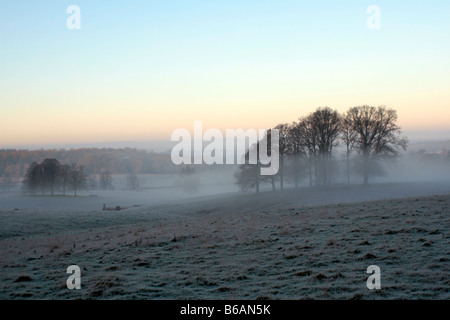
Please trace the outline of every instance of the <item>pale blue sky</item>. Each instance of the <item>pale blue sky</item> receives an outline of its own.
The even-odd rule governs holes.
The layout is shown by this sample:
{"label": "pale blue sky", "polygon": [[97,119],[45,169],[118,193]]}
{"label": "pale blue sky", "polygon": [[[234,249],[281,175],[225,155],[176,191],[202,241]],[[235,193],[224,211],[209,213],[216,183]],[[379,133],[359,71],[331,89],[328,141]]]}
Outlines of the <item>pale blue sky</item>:
{"label": "pale blue sky", "polygon": [[[290,122],[320,106],[328,105],[341,111],[358,104],[385,104],[398,110],[402,127],[412,130],[450,130],[450,1],[338,1],[262,0],[192,1],[11,1],[0,1],[0,114],[6,124],[0,131],[0,146],[24,143],[79,142],[160,138],[169,137],[172,130],[181,126],[190,128],[194,120],[203,120],[207,127],[272,126],[280,122]],[[66,8],[73,3],[81,8],[81,30],[69,30],[66,26]],[[381,10],[381,30],[368,30],[366,8],[377,4]],[[98,123],[113,123],[115,130]]]}

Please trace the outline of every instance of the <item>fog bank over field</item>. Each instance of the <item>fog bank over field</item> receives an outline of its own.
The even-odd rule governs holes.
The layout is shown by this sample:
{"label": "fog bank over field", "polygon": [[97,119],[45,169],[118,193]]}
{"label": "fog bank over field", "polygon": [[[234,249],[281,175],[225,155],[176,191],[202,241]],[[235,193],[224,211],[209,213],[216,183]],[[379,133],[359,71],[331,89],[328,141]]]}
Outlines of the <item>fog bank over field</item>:
{"label": "fog bank over field", "polygon": [[[27,196],[23,195],[22,178],[15,178],[7,189],[4,183],[0,197],[0,210],[26,209],[47,210],[64,210],[68,209],[97,210],[103,205],[130,208],[134,206],[153,206],[164,205],[181,201],[196,201],[205,197],[225,195],[225,197],[239,195],[250,198],[254,190],[242,192],[237,184],[235,175],[240,165],[193,165],[187,175],[183,173],[183,168],[171,164],[174,174],[138,174],[139,188],[134,191],[128,190],[126,174],[112,174],[112,190],[101,190],[97,184],[94,189],[90,184],[78,193],[79,197],[72,197],[68,191],[66,198],[59,193],[54,196],[45,195]],[[305,204],[323,204],[339,202],[354,201],[370,200],[407,196],[439,194],[449,192],[447,187],[450,180],[450,141],[436,141],[432,142],[412,142],[406,151],[393,161],[380,161],[378,170],[371,178],[371,186],[361,189],[362,177],[357,171],[350,175],[350,185],[347,185],[345,171],[343,167],[344,155],[341,150],[337,150],[334,160],[338,168],[332,175],[332,184],[327,187],[309,187],[308,180],[305,175],[300,179],[299,189],[294,189],[295,185],[288,175],[284,183],[285,193],[277,192],[271,195],[272,185],[263,184],[260,191],[269,199],[305,200],[304,194],[308,194],[309,199],[317,199],[317,202],[306,201]],[[276,190],[280,190],[279,177],[274,178]],[[91,174],[89,179],[97,179],[99,175]],[[339,194],[329,198],[337,189]],[[252,208],[251,203],[246,204]]]}

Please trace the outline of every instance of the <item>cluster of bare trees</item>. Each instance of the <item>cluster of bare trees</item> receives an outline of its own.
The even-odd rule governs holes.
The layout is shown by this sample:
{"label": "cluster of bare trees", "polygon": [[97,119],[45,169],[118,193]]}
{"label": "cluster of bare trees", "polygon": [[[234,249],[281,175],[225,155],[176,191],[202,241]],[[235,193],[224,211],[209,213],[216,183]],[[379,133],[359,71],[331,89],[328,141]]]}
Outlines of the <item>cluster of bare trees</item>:
{"label": "cluster of bare trees", "polygon": [[[96,187],[98,185],[101,190],[106,190],[110,191],[115,189],[113,181],[113,178],[110,171],[105,169],[102,169],[98,177],[99,183],[95,183]],[[136,191],[140,190],[140,182],[139,177],[134,171],[130,171],[126,176],[126,189],[132,191]],[[94,188],[92,189],[96,189],[98,188]]]}
{"label": "cluster of bare trees", "polygon": [[103,190],[114,190],[113,179],[111,174],[109,170],[102,169],[99,175],[99,181],[100,189]]}
{"label": "cluster of bare trees", "polygon": [[[290,124],[279,124],[273,129],[278,129],[280,137],[279,142],[280,168],[277,176],[262,177],[258,173],[257,165],[242,164],[239,171],[236,175],[238,184],[243,189],[255,189],[258,193],[261,183],[270,183],[275,190],[275,179],[279,179],[281,189],[283,189],[285,178],[291,180],[297,188],[302,177],[308,177],[309,185],[326,186],[332,184],[332,178],[338,168],[335,159],[335,151],[338,146],[344,147],[346,162],[345,170],[348,184],[350,181],[352,153],[356,153],[363,184],[368,184],[370,174],[375,170],[378,159],[395,158],[401,149],[405,150],[407,145],[407,139],[400,136],[400,129],[397,123],[397,112],[384,106],[376,107],[365,105],[351,108],[344,115],[328,107],[319,108],[314,112]],[[259,147],[258,145],[250,148]]]}
{"label": "cluster of bare trees", "polygon": [[[47,194],[54,195],[58,192],[65,196],[68,190],[73,191],[76,197],[78,190],[88,189],[114,190],[113,178],[111,172],[106,169],[102,169],[97,179],[97,175],[88,175],[84,166],[75,164],[70,165],[62,164],[56,159],[47,158],[40,163],[34,162],[28,167],[23,181],[24,191],[32,195],[42,194],[43,195]],[[126,186],[127,190],[136,191],[140,190],[140,181],[138,176],[135,172],[131,171],[126,175]]]}
{"label": "cluster of bare trees", "polygon": [[24,187],[27,192],[33,195],[40,194],[44,195],[48,192],[53,195],[60,190],[64,196],[69,188],[73,191],[75,196],[79,190],[86,187],[87,175],[84,166],[61,164],[57,159],[46,159],[39,163],[33,162],[27,169],[24,180]]}
{"label": "cluster of bare trees", "polygon": [[83,165],[90,176],[100,175],[102,171],[108,170],[112,175],[123,174],[127,174],[132,171],[139,175],[142,174],[174,174],[178,172],[178,167],[173,165],[169,153],[159,153],[131,148],[121,148],[117,149],[109,148],[81,148],[79,149],[54,149],[28,150],[0,149],[0,179],[6,179],[13,180],[17,178],[22,178],[25,174],[27,169],[32,162],[39,162],[43,159],[57,159],[62,163]]}
{"label": "cluster of bare trees", "polygon": [[132,191],[136,191],[140,190],[140,180],[138,175],[134,172],[131,172],[127,174],[126,179],[126,185],[127,189]]}

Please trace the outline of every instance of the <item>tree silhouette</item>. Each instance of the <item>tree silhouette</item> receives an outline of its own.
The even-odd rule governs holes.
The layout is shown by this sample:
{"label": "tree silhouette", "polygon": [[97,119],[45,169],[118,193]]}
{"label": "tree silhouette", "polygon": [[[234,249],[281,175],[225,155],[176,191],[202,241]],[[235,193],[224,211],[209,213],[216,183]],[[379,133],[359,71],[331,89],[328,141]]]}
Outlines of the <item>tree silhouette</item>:
{"label": "tree silhouette", "polygon": [[407,143],[407,139],[400,136],[401,131],[397,124],[397,112],[392,109],[388,109],[384,106],[375,107],[365,105],[351,108],[347,113],[347,120],[351,129],[355,133],[354,147],[361,154],[363,162],[363,184],[366,185],[369,183],[369,176],[371,163],[371,159],[377,157],[392,158],[396,157],[401,149],[406,150]]}
{"label": "tree silhouette", "polygon": [[279,144],[278,142],[280,160],[279,165],[279,172],[278,174],[280,178],[280,189],[283,190],[284,188],[284,178],[286,161],[285,161],[289,153],[291,152],[292,146],[290,143],[290,130],[289,126],[286,122],[285,124],[279,124],[274,128],[279,130]]}
{"label": "tree silhouette", "polygon": [[331,165],[332,153],[334,148],[337,144],[341,128],[341,118],[338,112],[328,107],[323,108],[319,108],[308,117],[307,121],[310,121],[313,128],[313,134],[317,136],[315,140],[317,145],[318,155],[316,162],[318,161],[319,180],[318,184],[327,185],[331,184],[331,178],[332,172]]}
{"label": "tree silhouette", "polygon": [[312,162],[310,149],[308,144],[305,140],[305,134],[306,126],[305,122],[301,118],[300,122],[294,122],[290,125],[289,130],[289,143],[291,147],[290,151],[293,158],[293,178],[296,189],[298,186],[300,177],[300,173],[302,170],[301,166],[305,163],[308,168],[309,178],[310,187],[313,185],[312,178]]}
{"label": "tree silhouette", "polygon": [[71,168],[71,173],[70,186],[71,186],[75,196],[77,196],[77,191],[83,188],[86,188],[87,176],[84,166],[79,166],[75,164],[73,164]]}
{"label": "tree silhouette", "polygon": [[36,192],[39,187],[42,187],[41,192],[42,190],[42,194],[44,194],[43,187],[43,182],[41,166],[37,163],[33,162],[28,168],[25,175],[23,183],[25,188],[27,192],[31,193],[32,195],[36,195]]}
{"label": "tree silhouette", "polygon": [[332,165],[331,161],[334,148],[338,143],[338,138],[341,131],[341,117],[337,111],[327,107],[315,109],[317,110],[306,117],[299,118],[300,121],[292,127],[291,131],[296,140],[296,146],[298,154],[302,154],[308,165],[309,173],[309,180],[311,187],[313,184],[313,174],[316,185],[331,185]]}
{"label": "tree silhouette", "polygon": [[111,174],[109,170],[102,170],[99,176],[100,182],[100,188],[103,190],[113,190],[114,188],[112,180],[113,181]]}
{"label": "tree silhouette", "polygon": [[[244,164],[239,165],[239,171],[235,173],[236,183],[240,186],[241,190],[246,191],[251,189],[255,189],[258,194],[260,191],[261,184],[270,183],[274,192],[276,190],[275,181],[275,175],[261,175],[261,168],[269,166],[261,164],[260,159],[260,153],[261,143],[264,139],[267,149],[265,151],[268,157],[272,156],[271,152],[271,148],[272,130],[268,130],[264,138],[256,143],[250,146],[248,151],[244,154]],[[251,154],[256,155],[256,164],[250,163],[250,158]]]}
{"label": "tree silhouette", "polygon": [[61,186],[63,190],[63,194],[65,197],[66,193],[66,189],[70,182],[72,175],[72,170],[71,166],[67,165],[61,165],[58,172],[59,180]]}
{"label": "tree silhouette", "polygon": [[44,179],[44,184],[50,188],[51,195],[54,195],[55,185],[57,181],[58,171],[58,169],[60,165],[59,161],[55,159],[45,159],[40,165],[43,171]]}
{"label": "tree silhouette", "polygon": [[343,141],[346,148],[346,168],[347,184],[350,184],[350,155],[354,147],[356,136],[356,131],[353,130],[352,126],[352,122],[350,116],[347,114],[342,120],[341,136]]}
{"label": "tree silhouette", "polygon": [[[261,180],[260,173],[259,152],[259,143],[258,143],[251,146],[245,155],[245,163],[239,166],[239,171],[234,174],[237,180],[236,184],[237,183],[242,191],[247,191],[252,189],[256,189],[256,193],[260,193],[260,186]],[[256,151],[258,160],[256,164],[250,164],[249,162],[250,156],[250,152],[255,152]]]}
{"label": "tree silhouette", "polygon": [[139,178],[137,174],[133,172],[130,172],[127,176],[127,189],[132,191],[136,191],[139,190],[140,185],[139,182]]}
{"label": "tree silhouette", "polygon": [[46,187],[49,187],[52,197],[56,191],[60,186],[65,196],[67,186],[70,186],[76,195],[78,190],[85,187],[87,175],[85,172],[84,166],[78,166],[74,163],[72,166],[66,165],[61,165],[57,159],[46,159],[39,164],[34,162],[27,168],[23,183],[26,191],[34,196],[39,187],[43,196],[45,192]]}

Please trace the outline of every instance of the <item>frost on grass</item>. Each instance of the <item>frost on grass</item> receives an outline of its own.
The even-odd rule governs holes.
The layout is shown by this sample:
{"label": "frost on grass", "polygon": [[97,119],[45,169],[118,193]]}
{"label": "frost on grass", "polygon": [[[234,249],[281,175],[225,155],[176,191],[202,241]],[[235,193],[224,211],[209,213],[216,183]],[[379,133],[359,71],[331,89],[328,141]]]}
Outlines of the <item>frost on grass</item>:
{"label": "frost on grass", "polygon": [[[210,204],[194,202],[174,205],[164,214],[164,207],[154,208],[139,207],[125,213],[116,213],[108,221],[106,216],[94,217],[90,214],[78,213],[78,225],[68,222],[58,211],[43,213],[41,222],[50,223],[50,217],[55,223],[44,229],[35,213],[22,212],[16,219],[7,219],[8,213],[1,212],[3,218],[18,234],[0,233],[0,299],[266,299],[450,299],[449,293],[450,195],[433,196],[308,206],[292,202],[284,205],[277,202],[275,208],[265,205],[265,209],[245,207],[235,197],[233,207],[227,202]],[[71,291],[66,288],[66,267],[73,264],[81,267],[82,289]],[[368,265],[378,265],[381,269],[381,290],[369,291],[366,286]],[[206,212],[196,213],[201,205]],[[88,227],[81,228],[84,219]],[[77,211],[67,213],[73,217]]]}

